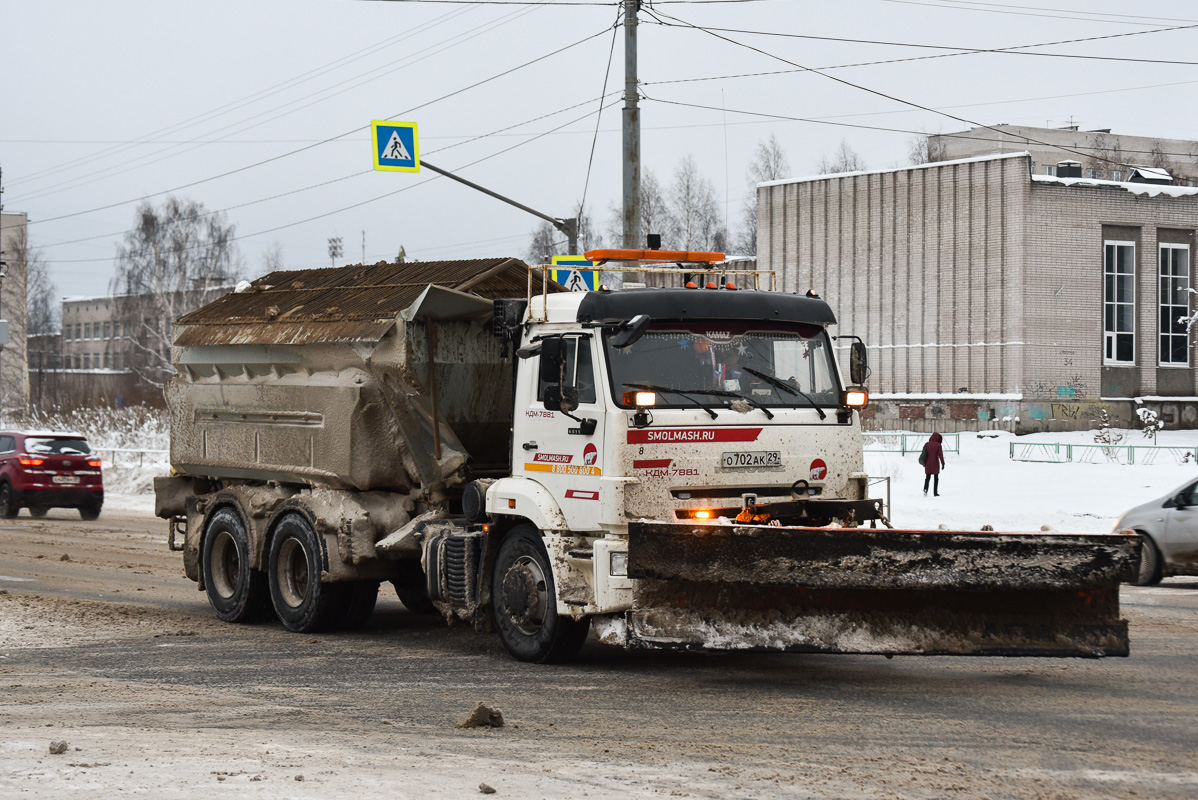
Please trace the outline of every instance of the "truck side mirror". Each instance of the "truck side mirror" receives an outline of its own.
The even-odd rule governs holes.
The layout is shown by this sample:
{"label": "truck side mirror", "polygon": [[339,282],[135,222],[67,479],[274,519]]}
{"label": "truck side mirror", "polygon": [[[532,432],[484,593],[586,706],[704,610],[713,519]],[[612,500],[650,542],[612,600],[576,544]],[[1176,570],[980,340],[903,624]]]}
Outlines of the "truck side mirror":
{"label": "truck side mirror", "polygon": [[855,341],[851,344],[850,355],[850,380],[852,384],[857,386],[864,385],[868,374],[867,355],[866,346],[861,342]]}
{"label": "truck side mirror", "polygon": [[543,405],[547,410],[556,411],[569,415],[578,407],[579,393],[575,387],[554,383],[546,386],[543,395]]}
{"label": "truck side mirror", "polygon": [[641,338],[651,322],[651,318],[644,314],[640,314],[621,324],[618,330],[610,339],[611,346],[620,349],[627,348]]}
{"label": "truck side mirror", "polygon": [[540,345],[540,379],[542,383],[557,384],[561,383],[566,354],[565,341],[559,337],[543,339]]}

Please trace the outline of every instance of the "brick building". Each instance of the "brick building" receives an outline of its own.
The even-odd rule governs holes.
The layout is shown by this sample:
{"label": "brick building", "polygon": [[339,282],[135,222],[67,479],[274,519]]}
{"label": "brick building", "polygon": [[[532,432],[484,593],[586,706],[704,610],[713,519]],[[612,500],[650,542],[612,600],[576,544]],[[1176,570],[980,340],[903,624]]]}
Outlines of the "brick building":
{"label": "brick building", "polygon": [[758,186],[758,267],[777,271],[784,291],[818,290],[836,310],[840,333],[861,335],[870,347],[873,427],[944,431],[999,426],[1020,430],[1089,427],[1101,408],[1130,425],[1138,400],[1158,411],[1169,426],[1198,427],[1198,385],[1192,337],[1181,318],[1190,314],[1191,258],[1198,221],[1198,188],[1033,174],[1030,154],[1018,153],[928,164],[909,168],[776,181]]}

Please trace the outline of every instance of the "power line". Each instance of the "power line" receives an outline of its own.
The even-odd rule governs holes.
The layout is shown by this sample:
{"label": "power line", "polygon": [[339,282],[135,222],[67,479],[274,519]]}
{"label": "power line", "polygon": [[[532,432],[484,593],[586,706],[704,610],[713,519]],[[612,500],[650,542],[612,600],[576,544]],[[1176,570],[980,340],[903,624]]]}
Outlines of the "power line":
{"label": "power line", "polygon": [[[1026,137],[995,138],[969,135],[965,133],[941,133],[931,134],[921,130],[834,121],[833,119],[813,117],[800,117],[770,112],[761,112],[741,109],[723,108],[711,105],[645,97],[652,102],[717,112],[726,111],[743,115],[779,120],[893,133],[899,133],[911,135],[934,136],[947,139],[961,139],[970,141],[1012,144],[1011,139],[1016,138],[1029,142],[1122,166],[1134,166],[1112,161],[1094,154],[1100,152],[1105,152],[1107,148],[1076,144],[1073,148],[1042,142]],[[1153,150],[1132,150],[1120,149],[1120,152],[1133,155],[1151,155]],[[1193,158],[1194,153],[1161,152],[1160,155]],[[976,126],[992,130],[998,130],[989,126]],[[1094,151],[1090,153],[1079,152],[1084,150]]]}
{"label": "power line", "polygon": [[[1192,19],[1177,19],[1137,15],[1129,15],[1100,12],[1092,12],[997,3],[973,2],[969,0],[948,0],[955,5],[915,0],[880,0],[891,3],[924,6],[933,8],[994,13],[1023,16],[1030,16],[1078,21],[1098,22],[1114,24],[1129,24],[1130,20],[1138,19],[1153,20],[1153,22],[1130,22],[1130,24],[1158,24],[1162,22],[1198,22]],[[1035,13],[1045,11],[1059,12],[1073,16],[1060,16],[1059,14]],[[975,8],[970,6],[992,6],[995,8]],[[1118,17],[1122,19],[1102,19],[1097,17]]]}
{"label": "power line", "polygon": [[[308,223],[391,197],[437,180],[441,176],[435,176],[390,192],[301,220],[246,234],[231,237],[229,241],[239,241]],[[555,131],[585,119],[621,101],[617,99],[596,111],[592,111],[563,123],[555,128],[456,168],[459,171],[499,156],[535,141]],[[56,259],[51,263],[98,263],[107,262],[112,259]],[[179,253],[195,249],[203,245],[195,245],[176,249],[169,252]]]}
{"label": "power line", "polygon": [[[975,48],[917,43],[831,37],[778,32],[703,26],[704,31],[716,31],[752,35],[834,42],[955,51],[936,55],[820,67],[811,69],[836,69],[978,54],[995,54],[1078,59],[1193,66],[1198,66],[1198,61],[1190,61],[1079,54],[1023,52],[1026,48],[1053,46],[1198,28],[1197,24],[1088,37],[997,48]],[[695,27],[688,24],[669,23],[658,20],[657,24],[667,27]]]}
{"label": "power line", "polygon": [[[585,208],[585,200],[589,187],[589,183],[601,120],[601,113],[596,115],[596,122],[589,155],[583,193],[579,206],[579,216]],[[619,29],[618,25],[613,27],[612,39],[605,71],[600,103],[607,97],[607,89],[617,35]]]}
{"label": "power line", "polygon": [[[37,171],[21,177],[12,182],[9,186],[71,169],[79,161],[90,163],[97,159],[118,153],[142,143],[152,143],[151,137],[183,129],[243,107],[263,97],[301,84],[393,45],[436,27],[445,22],[471,12],[472,8],[456,8],[403,32],[360,49],[340,58],[263,89],[200,114],[156,130],[130,141],[109,143],[92,141],[82,143],[122,145],[119,147],[110,147],[87,155],[61,166]],[[189,144],[195,142],[169,142],[166,144]]]}
{"label": "power line", "polygon": [[[217,128],[209,133],[217,133],[258,118],[262,121],[238,129],[227,135],[232,136],[277,120],[382,77],[417,63],[524,16],[536,12],[538,8],[527,8],[509,12],[498,18],[420,50],[410,53],[395,61],[341,81],[318,91],[257,113],[247,118]],[[168,147],[160,151],[158,157],[148,161],[140,157],[91,173],[86,177],[99,176],[87,181],[74,179],[45,188],[30,196],[22,196],[21,201],[28,202],[55,194],[61,191],[94,182],[128,172],[141,166],[146,166],[183,155],[201,147],[197,145],[174,154],[168,153],[175,147]],[[363,80],[351,87],[334,92],[336,88],[400,62],[407,62],[393,69]],[[302,105],[295,105],[320,94],[325,95]],[[137,165],[125,170],[113,171],[131,164]],[[294,106],[282,114],[275,113],[290,106]],[[423,54],[419,59],[412,56]]]}
{"label": "power line", "polygon": [[[30,226],[70,218],[126,205],[147,199],[179,191],[236,174],[286,158],[367,129],[370,126],[360,126],[353,129],[306,146],[244,166],[169,189],[147,194],[135,199],[125,200],[93,208],[29,222]],[[606,33],[608,27],[563,47],[434,99],[394,114],[385,118],[391,120],[473,89],[578,46]]]}
{"label": "power line", "polygon": [[[840,78],[786,59],[751,45],[732,39],[721,34],[684,21],[661,12],[657,12],[689,27],[706,33],[711,36],[801,69],[808,71],[849,87],[915,108],[952,119],[974,127],[986,128],[1002,135],[1002,131],[990,126],[942,111]],[[1124,167],[1132,166],[1103,156],[1088,154],[1066,147],[1055,145],[1027,137],[1022,137],[1028,142],[1042,145],[1084,156],[1088,155],[1094,159]]]}
{"label": "power line", "polygon": [[[514,129],[540,121],[592,103],[595,99],[590,99],[545,114],[503,127],[491,132],[474,136],[427,153],[436,156],[451,149],[503,134]],[[200,219],[293,195],[371,173],[374,169],[369,169],[259,199],[205,212],[192,219]],[[113,238],[125,234],[127,229],[108,233],[40,245],[41,249]],[[599,97],[600,104],[608,95]]]}

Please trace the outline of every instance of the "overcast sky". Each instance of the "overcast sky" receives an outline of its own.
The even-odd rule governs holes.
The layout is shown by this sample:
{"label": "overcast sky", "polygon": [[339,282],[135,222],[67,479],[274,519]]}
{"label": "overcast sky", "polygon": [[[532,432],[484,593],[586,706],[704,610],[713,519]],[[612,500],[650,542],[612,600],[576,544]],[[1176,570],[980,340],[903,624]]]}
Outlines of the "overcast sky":
{"label": "overcast sky", "polygon": [[[0,1],[0,149],[5,211],[29,214],[31,243],[42,248],[61,296],[107,294],[116,247],[142,198],[158,204],[171,192],[223,211],[235,226],[247,277],[261,275],[264,252],[278,245],[288,268],[329,266],[327,239],[340,235],[348,264],[364,260],[393,260],[402,245],[412,259],[524,256],[538,219],[427,171],[415,174],[372,171],[369,125],[372,119],[412,120],[419,124],[422,157],[555,216],[569,216],[586,187],[587,212],[605,223],[621,192],[619,94],[623,87],[623,30],[612,39],[619,5],[533,5],[333,0],[107,0],[99,2]],[[913,131],[950,132],[970,124],[899,102],[906,101],[973,122],[1111,128],[1117,133],[1197,139],[1198,38],[1198,22],[1198,5],[1190,0],[1010,0],[1004,3],[951,0],[775,0],[645,3],[640,19],[643,165],[667,183],[680,157],[691,153],[726,205],[733,230],[747,190],[746,167],[757,143],[772,133],[782,142],[795,176],[807,175],[845,139],[873,169],[904,165]],[[1126,60],[988,53],[935,56],[971,49],[1006,48],[1122,34],[1023,51]],[[608,99],[595,133],[609,55]],[[796,67],[814,67],[880,95]],[[760,33],[875,41],[865,44]],[[707,33],[689,26],[750,31]],[[585,41],[520,69],[523,63]]]}

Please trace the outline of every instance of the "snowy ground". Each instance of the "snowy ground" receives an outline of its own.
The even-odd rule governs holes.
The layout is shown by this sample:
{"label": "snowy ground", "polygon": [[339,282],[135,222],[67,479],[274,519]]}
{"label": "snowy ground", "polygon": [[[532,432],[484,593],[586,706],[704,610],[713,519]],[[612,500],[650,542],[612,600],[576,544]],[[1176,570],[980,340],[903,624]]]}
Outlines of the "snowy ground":
{"label": "snowy ground", "polygon": [[[866,454],[865,463],[870,476],[889,476],[892,504],[891,522],[897,527],[927,529],[944,524],[951,528],[975,530],[988,523],[998,530],[1035,531],[1045,524],[1063,532],[1110,532],[1120,514],[1132,507],[1162,495],[1186,481],[1198,477],[1198,466],[1194,462],[1178,464],[1170,457],[1154,464],[1072,463],[1028,463],[1009,460],[1010,442],[1029,443],[1094,444],[1094,431],[1033,434],[1018,437],[1004,432],[987,432],[984,439],[973,433],[960,433],[960,454],[946,453],[946,466],[940,477],[940,497],[923,496],[923,469],[918,463],[918,454]],[[1198,431],[1162,431],[1156,445],[1198,447]],[[1148,443],[1138,431],[1120,431],[1125,437],[1122,444],[1144,445]],[[885,484],[876,485],[873,496],[884,496]]]}

